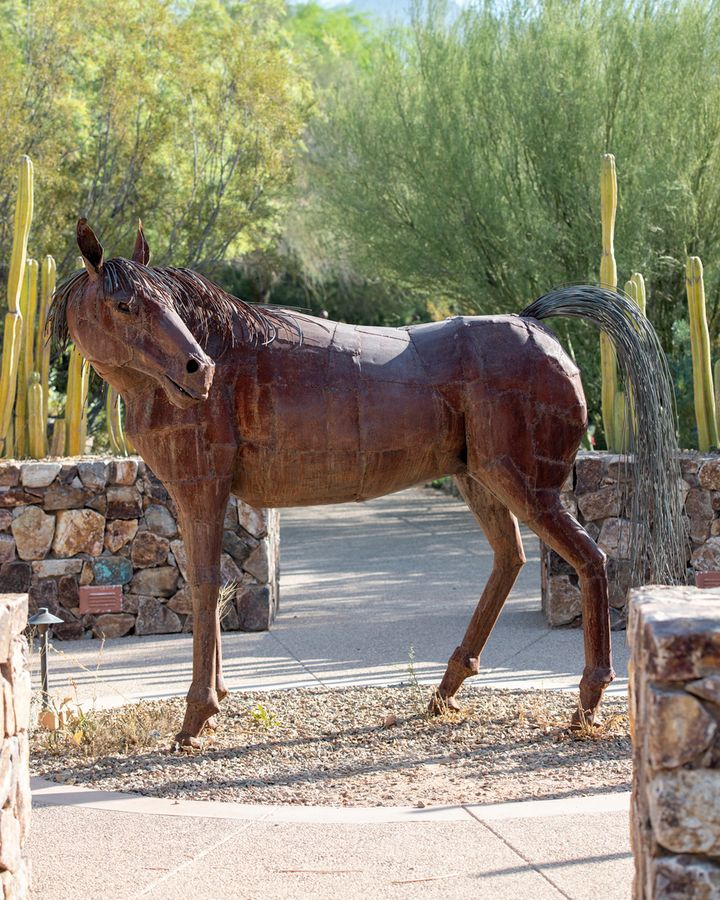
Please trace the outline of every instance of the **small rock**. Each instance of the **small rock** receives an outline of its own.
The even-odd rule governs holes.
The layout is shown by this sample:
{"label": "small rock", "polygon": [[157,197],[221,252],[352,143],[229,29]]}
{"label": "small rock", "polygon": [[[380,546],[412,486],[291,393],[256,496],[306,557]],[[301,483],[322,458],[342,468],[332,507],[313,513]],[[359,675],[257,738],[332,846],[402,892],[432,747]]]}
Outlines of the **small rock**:
{"label": "small rock", "polygon": [[691,539],[696,542],[700,542],[706,540],[710,533],[710,528],[714,515],[711,496],[707,491],[694,488],[689,490],[685,502],[685,508],[689,521],[689,531]]}
{"label": "small rock", "polygon": [[238,501],[237,505],[238,519],[240,526],[251,535],[258,538],[263,537],[267,531],[267,524],[266,511],[261,509],[257,509],[247,504],[242,501]]}
{"label": "small rock", "polygon": [[48,511],[72,509],[77,509],[81,508],[85,505],[86,501],[90,501],[93,495],[89,490],[55,482],[49,487],[44,496],[43,501],[43,507]]}
{"label": "small rock", "polygon": [[168,556],[169,544],[167,539],[150,531],[139,531],[132,544],[131,557],[133,565],[137,568],[147,568],[162,565],[166,562]]}
{"label": "small rock", "polygon": [[107,523],[104,542],[105,548],[111,553],[116,553],[127,544],[134,539],[138,529],[138,519],[132,519],[125,520],[118,519]]}
{"label": "small rock", "polygon": [[39,488],[49,486],[55,479],[61,469],[61,463],[32,462],[21,465],[21,482],[23,486],[31,488]]}
{"label": "small rock", "polygon": [[106,493],[107,505],[106,512],[108,519],[138,519],[142,513],[142,499],[138,490],[132,486],[119,485],[108,488]]}
{"label": "small rock", "polygon": [[[163,603],[153,597],[140,597],[139,602],[138,614],[135,624],[135,631],[137,635],[152,634],[179,633],[182,629],[182,624],[178,616]],[[145,572],[155,572],[159,570],[141,570]]]}
{"label": "small rock", "polygon": [[239,536],[236,531],[225,530],[223,537],[223,550],[231,556],[238,565],[242,566],[257,545],[256,540],[248,536],[244,539]]}
{"label": "small rock", "polygon": [[85,487],[95,491],[100,491],[106,486],[108,474],[108,464],[100,459],[92,462],[82,462],[77,465],[79,479]]}
{"label": "small rock", "polygon": [[701,572],[712,571],[720,569],[720,537],[712,537],[694,551],[691,557],[691,565],[694,570]]}
{"label": "small rock", "polygon": [[106,556],[101,556],[92,562],[94,578],[95,583],[101,585],[105,584],[112,585],[124,585],[131,581],[133,574],[133,567],[131,562],[127,558]]}
{"label": "small rock", "polygon": [[608,486],[596,491],[585,493],[578,496],[578,509],[586,521],[593,521],[612,517],[616,517],[620,514],[621,500],[620,494],[617,486]]}
{"label": "small rock", "polygon": [[252,551],[243,564],[243,569],[257,579],[260,583],[265,583],[270,580],[269,561],[269,557],[267,541],[263,541]]}
{"label": "small rock", "polygon": [[58,588],[57,599],[61,606],[73,610],[79,608],[79,589],[76,577],[72,575],[65,575],[58,579]]}
{"label": "small rock", "polygon": [[181,615],[186,615],[191,614],[193,610],[192,599],[192,593],[188,584],[178,590],[167,603],[167,607]]}
{"label": "small rock", "polygon": [[700,486],[706,490],[720,490],[720,459],[714,459],[704,462],[700,467],[698,473],[698,479]]}
{"label": "small rock", "polygon": [[135,625],[136,620],[135,616],[122,613],[117,614],[104,614],[97,616],[92,629],[95,637],[102,638],[116,638],[121,637],[129,633]]}
{"label": "small rock", "polygon": [[177,591],[178,572],[175,567],[164,566],[138,570],[133,577],[130,586],[130,592],[155,597],[170,597]]}
{"label": "small rock", "polygon": [[138,471],[138,460],[133,458],[121,459],[113,461],[110,465],[110,471],[109,480],[111,484],[118,485],[134,485],[137,479]]}
{"label": "small rock", "polygon": [[0,462],[0,486],[5,487],[14,487],[18,485],[20,480],[20,468],[16,463]]}
{"label": "small rock", "polygon": [[720,855],[720,771],[676,769],[668,772],[659,772],[652,779],[648,788],[649,812],[655,837],[662,846],[675,853],[697,853],[715,856]]}
{"label": "small rock", "polygon": [[597,544],[608,556],[623,559],[630,558],[632,530],[631,524],[628,520],[620,518],[609,518],[604,521],[601,530]]}
{"label": "small rock", "polygon": [[10,529],[13,518],[13,512],[8,509],[0,509],[0,531],[7,531]]}
{"label": "small rock", "polygon": [[221,553],[220,570],[221,584],[226,585],[230,583],[240,584],[242,577],[242,573],[232,558],[226,553]]}
{"label": "small rock", "polygon": [[137,615],[139,608],[139,603],[142,598],[138,595],[127,593],[129,594],[123,594],[122,603],[122,611],[130,614]]}
{"label": "small rock", "polygon": [[19,506],[30,505],[37,502],[40,498],[40,494],[34,489],[26,490],[22,488],[0,488],[0,508],[10,509]]}
{"label": "small rock", "polygon": [[47,559],[38,561],[32,563],[32,569],[33,573],[36,577],[41,579],[69,575],[77,575],[81,573],[83,566],[83,561],[80,559]]}
{"label": "small rock", "polygon": [[547,588],[543,596],[543,610],[550,626],[558,626],[571,624],[580,617],[582,611],[581,602],[581,593],[579,588],[568,575],[557,575],[548,577]]}
{"label": "small rock", "polygon": [[176,537],[178,533],[177,523],[172,515],[166,507],[158,504],[150,504],[144,512],[145,527],[150,531],[169,539]]}
{"label": "small rock", "polygon": [[104,517],[95,511],[88,509],[71,509],[58,512],[52,551],[59,557],[70,557],[80,553],[86,553],[92,556],[99,556],[103,548],[105,521]]}
{"label": "small rock", "polygon": [[684,688],[692,694],[720,706],[720,675],[712,675],[701,679],[687,683]]}
{"label": "small rock", "polygon": [[187,569],[187,557],[183,540],[175,540],[170,543],[170,549],[175,560],[175,562],[184,580],[189,581]]}
{"label": "small rock", "polygon": [[224,529],[229,530],[234,530],[237,528],[238,520],[238,514],[237,510],[238,502],[236,498],[231,495],[227,503],[224,524]]}
{"label": "small rock", "polygon": [[246,584],[239,587],[236,597],[236,602],[241,630],[248,632],[266,631],[270,628],[274,615],[274,608],[271,593],[268,585],[260,585]]}
{"label": "small rock", "polygon": [[698,700],[682,691],[673,692],[651,689],[649,696],[649,706],[646,722],[648,734],[648,750],[651,763],[655,768],[675,768],[690,762],[707,748],[715,735],[716,727],[715,721]]}
{"label": "small rock", "polygon": [[0,563],[13,560],[16,556],[16,546],[14,537],[12,535],[5,533],[0,533]]}
{"label": "small rock", "polygon": [[86,586],[92,584],[94,579],[94,572],[92,566],[89,562],[83,562],[79,582],[80,586]]}
{"label": "small rock", "polygon": [[24,593],[28,592],[31,582],[31,568],[29,562],[19,561],[13,561],[0,564],[0,593]]}
{"label": "small rock", "polygon": [[397,716],[394,714],[390,714],[385,717],[384,723],[384,727],[387,728],[395,726],[397,723]]}
{"label": "small rock", "polygon": [[55,517],[44,513],[39,507],[30,506],[14,519],[11,526],[19,557],[26,560],[42,560],[50,549],[55,531]]}

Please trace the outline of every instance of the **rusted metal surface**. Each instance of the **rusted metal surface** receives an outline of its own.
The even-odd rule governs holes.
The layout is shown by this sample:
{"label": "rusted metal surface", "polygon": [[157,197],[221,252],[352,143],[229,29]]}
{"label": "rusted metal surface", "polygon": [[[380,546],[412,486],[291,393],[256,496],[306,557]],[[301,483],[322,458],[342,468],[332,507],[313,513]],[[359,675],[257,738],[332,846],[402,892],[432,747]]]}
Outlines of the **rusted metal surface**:
{"label": "rusted metal surface", "polygon": [[71,277],[57,291],[51,318],[54,335],[62,341],[69,333],[96,370],[124,397],[129,437],[176,502],[187,552],[194,610],[193,675],[179,742],[192,746],[224,695],[217,606],[224,509],[231,491],[254,506],[279,507],[365,500],[447,474],[453,475],[495,552],[493,570],[463,640],[452,655],[433,705],[453,705],[462,680],[478,671],[481,651],[524,560],[518,517],[578,570],[583,594],[586,664],[581,683],[581,705],[592,716],[612,675],[605,555],[560,503],[559,494],[586,428],[587,411],[579,373],[552,333],[535,319],[517,316],[463,317],[398,330],[341,324],[291,312],[250,307],[188,270],[149,267],[149,246],[140,230],[132,260],[104,260],[102,248],[85,221],[80,219],[77,238],[87,271]]}

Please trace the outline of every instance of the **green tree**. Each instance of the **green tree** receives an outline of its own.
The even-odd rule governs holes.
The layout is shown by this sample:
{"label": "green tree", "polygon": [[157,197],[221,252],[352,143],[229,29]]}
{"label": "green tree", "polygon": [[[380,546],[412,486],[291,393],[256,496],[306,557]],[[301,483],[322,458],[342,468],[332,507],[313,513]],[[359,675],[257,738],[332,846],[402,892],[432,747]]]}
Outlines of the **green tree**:
{"label": "green tree", "polygon": [[[707,0],[644,0],[630,5],[623,0],[547,0],[529,9],[525,3],[485,4],[451,18],[443,4],[432,1],[416,8],[411,28],[391,30],[375,53],[374,62],[328,97],[327,116],[315,120],[307,166],[316,201],[307,218],[359,268],[407,290],[441,298],[442,308],[476,312],[515,311],[552,285],[599,279],[599,168],[602,152],[614,152],[618,161],[619,201],[616,247],[621,283],[635,270],[643,271],[649,287],[649,313],[669,351],[675,346],[673,322],[686,317],[682,274],[688,252],[706,259],[706,284],[712,333],[717,341],[720,319],[720,249],[720,8]],[[598,395],[596,336],[586,329],[563,326],[583,367],[589,398]]]}
{"label": "green tree", "polygon": [[22,4],[5,0],[0,21],[0,109],[7,138],[0,150],[0,258],[7,258],[11,201],[16,160],[23,151],[33,156],[37,175],[35,224],[31,240],[35,253],[55,252],[66,270],[74,261],[73,224],[80,213],[90,218],[111,253],[129,250],[136,216],[145,219],[156,260],[209,268],[227,256],[269,244],[281,228],[285,192],[302,139],[311,90],[281,32],[284,4],[270,0],[248,0],[242,3],[195,0],[169,4],[163,0],[118,0],[97,13],[97,5],[85,0],[31,0]]}

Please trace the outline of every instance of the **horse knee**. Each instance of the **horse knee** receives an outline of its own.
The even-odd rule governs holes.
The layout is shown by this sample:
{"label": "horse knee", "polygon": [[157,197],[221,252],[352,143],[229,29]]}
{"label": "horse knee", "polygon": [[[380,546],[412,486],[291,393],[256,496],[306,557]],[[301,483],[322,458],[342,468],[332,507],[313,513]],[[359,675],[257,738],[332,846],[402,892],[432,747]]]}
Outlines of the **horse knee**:
{"label": "horse knee", "polygon": [[607,579],[607,555],[599,546],[594,545],[591,551],[583,557],[583,560],[577,568],[578,577],[587,579],[600,578]]}
{"label": "horse knee", "polygon": [[526,556],[522,547],[515,547],[511,552],[504,557],[502,568],[512,576],[517,576],[526,561]]}

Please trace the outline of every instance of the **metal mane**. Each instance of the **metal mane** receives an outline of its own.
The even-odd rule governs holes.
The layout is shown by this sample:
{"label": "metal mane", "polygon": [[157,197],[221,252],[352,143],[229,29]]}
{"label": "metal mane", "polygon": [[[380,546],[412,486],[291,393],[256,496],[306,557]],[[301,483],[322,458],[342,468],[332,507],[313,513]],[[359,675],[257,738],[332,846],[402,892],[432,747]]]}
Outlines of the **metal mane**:
{"label": "metal mane", "polygon": [[[115,293],[126,291],[142,298],[151,297],[166,304],[178,314],[200,345],[205,349],[212,338],[217,337],[221,342],[222,352],[229,346],[233,346],[240,340],[256,344],[269,344],[280,335],[301,339],[302,334],[300,326],[289,311],[268,309],[244,301],[230,294],[204,276],[187,268],[145,266],[124,258],[114,258],[104,262],[102,268],[101,297],[110,298]],[[90,277],[84,268],[65,278],[55,290],[48,318],[47,328],[53,342],[63,350],[70,340],[67,323],[67,309],[70,302],[82,296]]]}

